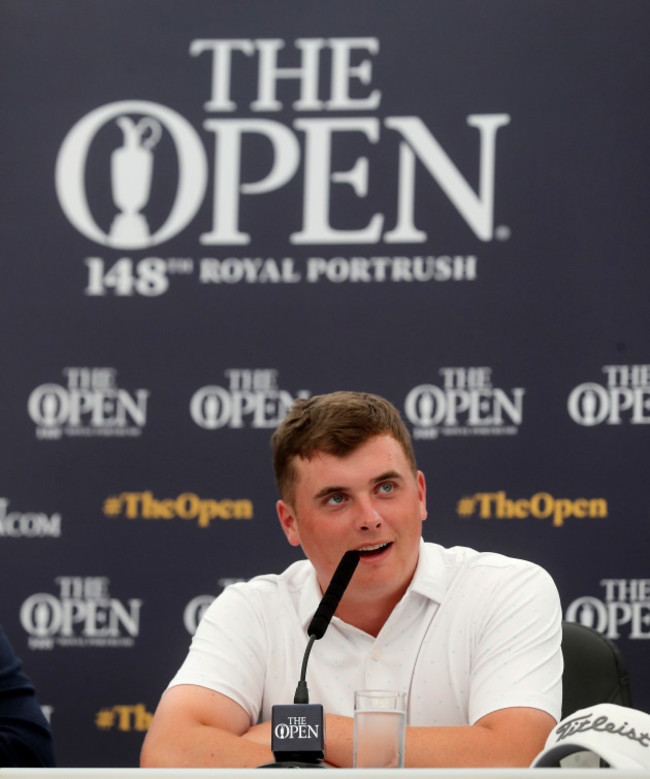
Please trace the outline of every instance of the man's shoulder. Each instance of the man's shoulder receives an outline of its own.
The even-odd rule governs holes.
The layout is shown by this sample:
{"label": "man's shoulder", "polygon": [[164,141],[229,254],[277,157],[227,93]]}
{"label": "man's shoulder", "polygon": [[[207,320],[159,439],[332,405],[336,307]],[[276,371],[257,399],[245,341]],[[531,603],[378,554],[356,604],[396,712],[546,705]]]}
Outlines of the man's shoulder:
{"label": "man's shoulder", "polygon": [[268,573],[257,575],[247,580],[234,583],[228,587],[227,591],[247,596],[255,594],[263,598],[267,596],[275,597],[280,593],[291,593],[300,592],[307,587],[314,577],[314,568],[308,560],[298,560],[279,573]]}
{"label": "man's shoulder", "polygon": [[509,556],[501,553],[489,551],[480,551],[464,546],[445,547],[435,544],[425,542],[423,546],[424,552],[425,569],[429,571],[445,571],[447,577],[465,576],[478,576],[494,578],[529,576],[548,577],[548,573],[538,564],[526,559]]}
{"label": "man's shoulder", "polygon": [[543,567],[531,561],[493,552],[481,552],[465,547],[446,548],[435,545],[424,544],[423,556],[425,563],[421,574],[414,588],[421,593],[439,602],[451,597],[460,597],[477,609],[517,608],[532,597],[545,601],[550,609],[559,603],[559,595],[553,579]]}
{"label": "man's shoulder", "polygon": [[444,547],[438,544],[430,542],[423,542],[423,548],[429,556],[444,560],[450,565],[469,566],[486,566],[499,567],[536,565],[536,563],[526,559],[507,555],[499,552],[489,551],[480,551],[470,547],[460,546]]}

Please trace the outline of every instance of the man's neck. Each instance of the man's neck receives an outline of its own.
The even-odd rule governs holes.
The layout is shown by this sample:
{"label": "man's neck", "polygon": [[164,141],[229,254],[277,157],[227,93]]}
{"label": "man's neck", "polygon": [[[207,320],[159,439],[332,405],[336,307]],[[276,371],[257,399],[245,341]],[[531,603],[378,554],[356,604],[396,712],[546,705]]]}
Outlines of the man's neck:
{"label": "man's neck", "polygon": [[397,604],[403,596],[404,592],[399,592],[383,598],[378,598],[369,603],[365,598],[362,602],[348,598],[346,602],[340,604],[335,613],[341,620],[377,638],[377,636],[390,616]]}

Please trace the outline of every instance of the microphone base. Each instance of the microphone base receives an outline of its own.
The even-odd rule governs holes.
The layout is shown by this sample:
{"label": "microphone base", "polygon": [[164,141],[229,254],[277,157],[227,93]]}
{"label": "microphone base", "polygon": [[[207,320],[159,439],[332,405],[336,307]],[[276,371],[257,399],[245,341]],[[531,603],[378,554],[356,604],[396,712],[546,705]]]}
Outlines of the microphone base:
{"label": "microphone base", "polygon": [[274,761],[257,767],[259,768],[268,769],[266,768],[297,769],[328,768],[321,761],[310,762],[295,760],[287,760],[285,761]]}

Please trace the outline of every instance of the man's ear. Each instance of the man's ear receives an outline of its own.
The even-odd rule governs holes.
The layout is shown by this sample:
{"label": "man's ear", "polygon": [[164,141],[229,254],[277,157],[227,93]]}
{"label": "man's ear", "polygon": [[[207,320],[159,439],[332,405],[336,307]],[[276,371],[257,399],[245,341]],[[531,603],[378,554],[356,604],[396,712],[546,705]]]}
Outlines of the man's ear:
{"label": "man's ear", "polygon": [[420,505],[420,516],[422,521],[426,520],[428,514],[426,502],[426,483],[424,475],[421,471],[418,471],[417,476],[418,494]]}
{"label": "man's ear", "polygon": [[293,546],[300,546],[300,540],[296,517],[293,508],[283,500],[279,500],[276,504],[276,511],[282,527],[289,542]]}

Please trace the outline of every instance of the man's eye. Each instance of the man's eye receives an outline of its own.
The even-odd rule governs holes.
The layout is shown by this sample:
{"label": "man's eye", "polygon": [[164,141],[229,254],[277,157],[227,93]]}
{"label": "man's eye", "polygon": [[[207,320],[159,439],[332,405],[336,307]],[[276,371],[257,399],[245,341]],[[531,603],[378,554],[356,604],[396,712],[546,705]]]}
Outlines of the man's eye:
{"label": "man's eye", "polygon": [[340,494],[335,494],[330,496],[327,501],[327,505],[339,505],[343,503],[345,498],[344,499],[344,495]]}
{"label": "man's eye", "polygon": [[394,483],[390,482],[384,482],[386,483],[382,483],[379,487],[380,492],[385,494],[389,494],[394,491],[395,487]]}

